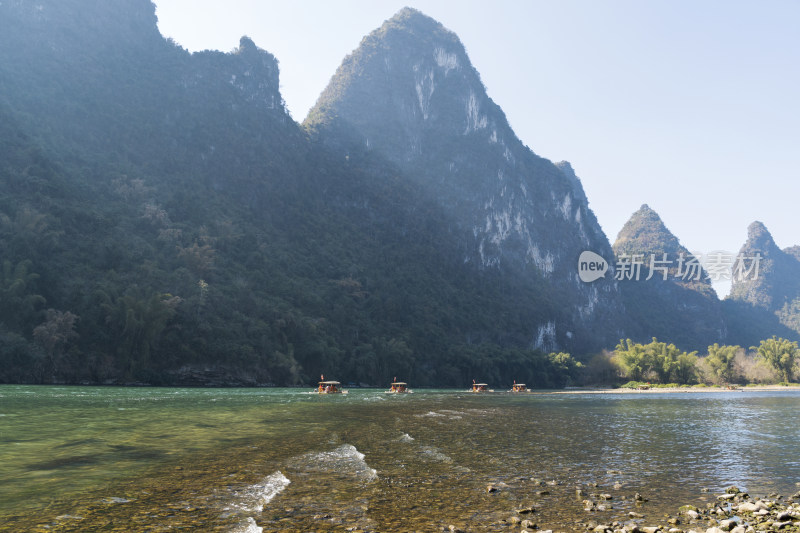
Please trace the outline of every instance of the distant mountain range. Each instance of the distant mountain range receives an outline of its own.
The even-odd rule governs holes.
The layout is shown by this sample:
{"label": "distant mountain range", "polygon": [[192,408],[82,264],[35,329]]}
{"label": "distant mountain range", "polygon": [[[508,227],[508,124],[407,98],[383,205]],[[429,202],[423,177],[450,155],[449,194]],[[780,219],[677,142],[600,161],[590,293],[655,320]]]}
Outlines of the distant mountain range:
{"label": "distant mountain range", "polygon": [[[797,338],[800,331],[800,247],[779,251],[762,224],[752,224],[742,254],[763,257],[757,279],[735,281],[730,299],[719,302],[702,268],[694,279],[657,276],[638,281],[621,276],[616,266],[632,255],[668,254],[672,260],[691,256],[647,205],[633,215],[612,248],[594,216],[579,178],[568,162],[554,163],[536,154],[516,137],[500,107],[490,99],[457,36],[417,10],[405,8],[372,33],[344,60],[302,125],[290,119],[279,90],[278,61],[246,36],[234,52],[188,52],[159,34],[153,4],[147,0],[25,0],[0,3],[0,314],[0,382],[121,383],[236,385],[307,383],[323,373],[334,379],[379,384],[397,376],[420,385],[461,385],[476,377],[489,382],[514,379],[556,387],[564,378],[546,354],[565,350],[580,359],[613,347],[622,336],[644,341],[653,336],[699,351],[715,341],[750,345],[776,333]],[[588,250],[608,261],[607,274],[589,283],[579,279],[578,257]]]}

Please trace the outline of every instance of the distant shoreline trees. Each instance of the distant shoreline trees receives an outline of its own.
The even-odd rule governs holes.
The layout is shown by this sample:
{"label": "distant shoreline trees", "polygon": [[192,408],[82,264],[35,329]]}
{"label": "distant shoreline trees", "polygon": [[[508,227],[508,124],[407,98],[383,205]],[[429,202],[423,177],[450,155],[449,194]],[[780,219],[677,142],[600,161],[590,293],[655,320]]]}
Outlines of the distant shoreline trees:
{"label": "distant shoreline trees", "polygon": [[597,357],[587,366],[590,380],[593,373],[602,373],[606,381],[609,377],[609,366],[616,370],[616,379],[635,383],[642,382],[681,385],[704,384],[723,385],[756,383],[761,384],[790,383],[798,373],[796,366],[800,363],[800,352],[797,342],[773,336],[748,351],[737,345],[720,345],[716,343],[709,346],[705,355],[699,357],[696,352],[681,351],[674,345],[659,341],[654,337],[651,342],[646,344],[634,342],[630,339],[621,340],[614,352]]}

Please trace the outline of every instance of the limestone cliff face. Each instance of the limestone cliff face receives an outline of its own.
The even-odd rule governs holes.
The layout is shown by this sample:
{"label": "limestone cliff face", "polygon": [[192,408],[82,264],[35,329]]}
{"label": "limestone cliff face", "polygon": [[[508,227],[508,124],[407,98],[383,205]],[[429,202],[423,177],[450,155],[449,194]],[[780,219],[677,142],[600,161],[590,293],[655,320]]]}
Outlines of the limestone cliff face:
{"label": "limestone cliff face", "polygon": [[748,237],[738,254],[747,257],[760,256],[757,275],[747,276],[734,276],[730,299],[744,301],[761,308],[777,311],[785,304],[790,302],[800,289],[800,262],[790,249],[786,251],[781,250],[774,241],[772,236],[763,223],[755,221],[748,228]]}
{"label": "limestone cliff face", "polygon": [[[361,154],[388,158],[450,213],[462,245],[464,262],[480,268],[525,273],[533,283],[544,284],[565,311],[542,324],[532,325],[533,345],[548,349],[573,344],[576,333],[595,335],[599,326],[612,336],[617,336],[622,312],[617,288],[610,276],[590,284],[579,281],[576,264],[581,251],[592,250],[611,260],[611,249],[589,206],[581,185],[569,162],[556,164],[533,153],[516,137],[499,106],[489,98],[459,39],[435,20],[407,7],[370,34],[343,62],[307,118],[304,126],[318,139],[351,156]],[[581,342],[598,342],[585,336]]]}

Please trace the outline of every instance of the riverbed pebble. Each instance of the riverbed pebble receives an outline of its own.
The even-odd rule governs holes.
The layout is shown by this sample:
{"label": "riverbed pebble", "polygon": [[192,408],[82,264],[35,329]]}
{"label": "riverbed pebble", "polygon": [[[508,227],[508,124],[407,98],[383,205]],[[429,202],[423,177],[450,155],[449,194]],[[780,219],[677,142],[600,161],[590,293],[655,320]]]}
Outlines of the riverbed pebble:
{"label": "riverbed pebble", "polygon": [[[728,487],[722,497],[713,502],[706,502],[704,510],[690,504],[679,507],[675,515],[663,517],[662,525],[643,525],[645,515],[628,509],[626,522],[599,523],[603,516],[600,512],[613,510],[607,499],[610,495],[602,493],[593,493],[586,499],[582,489],[576,487],[575,494],[579,497],[584,496],[582,500],[583,508],[596,519],[580,524],[585,531],[593,533],[773,533],[782,532],[800,533],[800,504],[772,493],[768,498],[751,498],[749,494],[735,487]],[[523,530],[529,530],[533,533],[551,533],[551,530],[538,530],[531,520],[523,520],[516,515],[500,522],[510,525],[519,525]],[[525,516],[535,511],[533,507],[515,508],[516,514]],[[633,499],[638,503],[647,500],[637,492]],[[539,512],[545,517],[551,511],[544,506]],[[559,526],[551,522],[545,526]]]}

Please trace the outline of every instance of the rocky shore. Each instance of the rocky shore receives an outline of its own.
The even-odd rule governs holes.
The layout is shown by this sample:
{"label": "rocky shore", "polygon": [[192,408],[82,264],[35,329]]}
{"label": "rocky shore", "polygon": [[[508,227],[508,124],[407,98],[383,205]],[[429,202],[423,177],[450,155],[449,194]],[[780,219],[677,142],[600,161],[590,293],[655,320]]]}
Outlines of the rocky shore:
{"label": "rocky shore", "polygon": [[[705,509],[687,505],[681,506],[673,516],[667,516],[657,524],[647,523],[642,514],[632,511],[628,512],[628,521],[600,522],[596,520],[589,520],[581,525],[587,532],[598,533],[744,533],[793,532],[800,531],[800,491],[788,498],[775,494],[765,498],[753,498],[736,487],[729,487],[724,494],[717,495],[715,501],[707,503]],[[558,533],[560,529],[539,529],[536,518],[537,510],[533,506],[515,510],[514,514],[504,521],[509,526],[520,533]],[[593,511],[604,504],[592,499],[584,499],[585,511]],[[455,526],[450,526],[448,530],[455,533],[462,530]],[[645,500],[637,494],[635,498],[639,501]]]}

